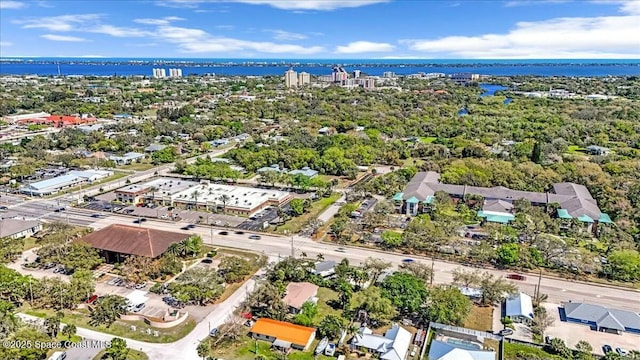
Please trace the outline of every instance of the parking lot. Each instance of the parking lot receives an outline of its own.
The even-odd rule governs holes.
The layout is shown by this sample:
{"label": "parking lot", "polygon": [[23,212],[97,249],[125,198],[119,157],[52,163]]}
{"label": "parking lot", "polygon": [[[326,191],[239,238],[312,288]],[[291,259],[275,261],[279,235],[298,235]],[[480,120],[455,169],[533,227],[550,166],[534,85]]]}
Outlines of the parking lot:
{"label": "parking lot", "polygon": [[628,351],[633,350],[640,350],[640,335],[624,332],[620,335],[594,331],[587,325],[561,321],[558,306],[557,304],[544,303],[543,305],[554,319],[554,323],[545,331],[545,335],[554,338],[559,338],[565,341],[566,345],[572,348],[576,345],[578,341],[584,340],[591,344],[594,353],[599,354],[603,354],[602,348],[605,344],[609,345],[614,349],[618,347],[624,348]]}
{"label": "parking lot", "polygon": [[264,222],[270,223],[278,217],[278,213],[276,208],[270,207],[264,209],[256,214],[250,218],[243,221],[235,227],[239,229],[247,230],[252,231],[262,231],[264,228]]}

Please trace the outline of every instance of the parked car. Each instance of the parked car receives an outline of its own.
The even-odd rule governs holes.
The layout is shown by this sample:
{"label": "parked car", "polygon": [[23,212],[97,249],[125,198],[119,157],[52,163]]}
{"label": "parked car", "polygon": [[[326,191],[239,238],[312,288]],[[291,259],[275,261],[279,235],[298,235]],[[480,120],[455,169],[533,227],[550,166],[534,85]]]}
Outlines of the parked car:
{"label": "parked car", "polygon": [[95,295],[91,295],[86,301],[87,304],[91,304],[95,303],[98,299],[98,295],[94,294]]}
{"label": "parked car", "polygon": [[261,236],[259,235],[251,235],[250,234],[249,239],[256,240],[260,240],[261,238]]}
{"label": "parked car", "polygon": [[235,231],[235,234],[242,235],[246,232],[243,231]]}
{"label": "parked car", "polygon": [[228,231],[221,231],[217,234],[222,235],[227,235],[229,234]]}
{"label": "parked car", "polygon": [[218,332],[218,328],[212,328],[209,333],[209,336],[214,337],[216,336]]}
{"label": "parked car", "polygon": [[624,356],[628,355],[628,351],[626,349],[619,347],[615,349],[617,350],[616,351],[619,355]]}
{"label": "parked car", "polygon": [[613,351],[613,349],[610,345],[606,344],[605,345],[604,344],[602,348],[605,355],[606,354],[607,354]]}
{"label": "parked car", "polygon": [[134,287],[139,290],[145,288],[147,284],[145,283],[139,283],[138,285],[137,283]]}
{"label": "parked car", "polygon": [[123,283],[125,281],[121,278],[117,278],[117,277],[106,283],[109,285],[117,286]]}
{"label": "parked car", "polygon": [[136,313],[141,311],[141,310],[145,308],[145,303],[141,303],[132,307],[131,311],[136,312]]}
{"label": "parked car", "polygon": [[9,208],[6,206],[0,206],[0,211],[7,211]]}
{"label": "parked car", "polygon": [[498,335],[505,336],[513,335],[514,331],[512,329],[508,328],[501,330]]}
{"label": "parked car", "polygon": [[209,258],[204,258],[206,259],[201,260],[201,263],[207,264],[211,264],[213,261],[213,260]]}
{"label": "parked car", "polygon": [[51,262],[49,263],[44,264],[43,268],[44,270],[48,270],[52,268],[56,267],[56,264]]}
{"label": "parked car", "polygon": [[516,274],[509,274],[505,277],[508,279],[522,281],[526,280],[526,277],[524,275]]}
{"label": "parked car", "polygon": [[244,324],[244,326],[251,327],[254,325],[254,321],[252,320],[247,320]]}
{"label": "parked car", "polygon": [[56,273],[65,273],[65,268],[62,266],[58,266],[60,267],[55,268],[53,272]]}

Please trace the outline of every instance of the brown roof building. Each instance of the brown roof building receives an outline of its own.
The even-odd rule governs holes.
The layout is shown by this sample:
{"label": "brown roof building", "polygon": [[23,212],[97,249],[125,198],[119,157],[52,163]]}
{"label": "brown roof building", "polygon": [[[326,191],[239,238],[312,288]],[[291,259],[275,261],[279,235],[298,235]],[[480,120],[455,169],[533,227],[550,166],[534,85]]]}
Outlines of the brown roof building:
{"label": "brown roof building", "polygon": [[94,232],[83,237],[79,241],[86,242],[96,249],[102,250],[106,257],[107,261],[114,260],[113,255],[118,259],[119,255],[135,255],[155,258],[161,255],[168,249],[171,244],[181,242],[190,236],[185,234],[126,225],[118,224],[114,224],[102,229]]}
{"label": "brown roof building", "polygon": [[290,282],[287,287],[285,295],[283,299],[284,303],[288,305],[291,313],[298,313],[301,311],[303,304],[307,302],[311,302],[315,303],[317,300],[317,293],[319,288],[317,285],[307,282]]}

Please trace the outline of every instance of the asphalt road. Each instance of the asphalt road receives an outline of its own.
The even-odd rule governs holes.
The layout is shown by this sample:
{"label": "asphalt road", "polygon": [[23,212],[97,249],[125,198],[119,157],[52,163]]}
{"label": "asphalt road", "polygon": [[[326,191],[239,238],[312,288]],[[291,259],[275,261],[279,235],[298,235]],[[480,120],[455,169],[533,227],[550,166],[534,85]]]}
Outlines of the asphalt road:
{"label": "asphalt road", "polygon": [[[563,301],[581,301],[640,312],[640,292],[629,289],[548,277],[543,277],[540,284],[541,292],[549,296],[548,301],[557,304]],[[206,244],[236,248],[263,253],[273,258],[289,256],[291,252],[291,238],[266,234],[261,234],[261,240],[251,240],[247,238],[253,233],[236,234],[232,230],[214,227],[213,238],[211,236],[211,228],[207,226],[197,226],[190,230],[181,230],[182,225],[173,222],[148,219],[142,226],[169,231],[200,234]],[[338,246],[331,244],[314,242],[309,237],[293,236],[293,247],[297,256],[304,252],[310,258],[322,253],[325,259],[338,260],[348,258],[351,263],[358,264],[370,256],[382,258],[396,266],[409,256],[363,248],[343,246],[345,252],[337,252]],[[90,226],[96,229],[100,229],[112,224],[133,224],[136,218],[115,214],[96,219],[90,216],[95,212],[78,209],[71,209],[69,219],[69,223]],[[436,260],[433,262],[435,271],[434,283],[451,283],[453,276],[453,271],[458,268],[473,270],[478,268]],[[533,295],[538,280],[538,276],[527,276],[526,280],[513,282],[523,291]],[[505,276],[509,271],[486,269],[495,276]],[[431,259],[417,256],[411,256],[413,260],[431,263]],[[51,216],[66,220],[66,216],[55,213]],[[219,231],[228,231],[228,235],[220,235]]]}

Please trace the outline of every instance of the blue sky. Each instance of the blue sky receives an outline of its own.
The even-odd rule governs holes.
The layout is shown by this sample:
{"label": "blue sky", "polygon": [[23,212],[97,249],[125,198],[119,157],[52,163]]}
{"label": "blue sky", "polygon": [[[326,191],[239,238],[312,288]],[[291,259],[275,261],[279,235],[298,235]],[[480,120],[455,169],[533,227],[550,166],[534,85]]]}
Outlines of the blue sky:
{"label": "blue sky", "polygon": [[500,1],[444,0],[149,0],[142,1],[118,0],[105,1],[95,0],[0,0],[0,56],[130,57],[237,58],[426,58],[473,58],[482,59],[535,58],[640,58],[640,0],[509,0]]}

